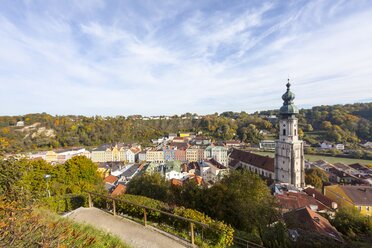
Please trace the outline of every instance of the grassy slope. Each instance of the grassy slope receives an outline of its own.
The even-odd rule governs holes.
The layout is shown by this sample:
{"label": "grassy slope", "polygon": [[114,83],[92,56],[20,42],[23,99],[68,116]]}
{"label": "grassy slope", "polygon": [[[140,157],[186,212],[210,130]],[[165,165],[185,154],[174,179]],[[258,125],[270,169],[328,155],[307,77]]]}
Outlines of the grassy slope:
{"label": "grassy slope", "polygon": [[[305,154],[305,159],[307,159],[312,162],[320,160],[324,160],[330,163],[338,163],[336,162],[347,164],[347,165],[355,163],[360,163],[364,165],[372,164],[372,160],[368,160],[351,158],[344,158],[327,156],[317,155],[311,155]],[[267,156],[274,157],[274,152],[264,152],[254,151],[254,153]]]}
{"label": "grassy slope", "polygon": [[125,244],[118,238],[101,230],[96,229],[89,225],[79,224],[59,216],[48,211],[39,209],[33,210],[6,209],[2,208],[0,211],[0,224],[1,228],[0,233],[0,247],[97,247],[125,248],[130,246]]}

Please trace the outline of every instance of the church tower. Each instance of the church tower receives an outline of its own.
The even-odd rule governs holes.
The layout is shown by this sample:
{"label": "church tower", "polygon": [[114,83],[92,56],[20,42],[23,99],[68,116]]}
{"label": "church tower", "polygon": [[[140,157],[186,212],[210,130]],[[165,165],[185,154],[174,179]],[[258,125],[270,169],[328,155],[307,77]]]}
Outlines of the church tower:
{"label": "church tower", "polygon": [[290,84],[288,79],[287,90],[282,97],[284,102],[279,112],[279,138],[276,142],[275,151],[275,178],[277,182],[289,183],[297,187],[301,187],[305,186],[304,159],[303,141],[298,139],[298,120],[296,116],[299,112],[297,107],[293,103],[295,96],[290,90]]}

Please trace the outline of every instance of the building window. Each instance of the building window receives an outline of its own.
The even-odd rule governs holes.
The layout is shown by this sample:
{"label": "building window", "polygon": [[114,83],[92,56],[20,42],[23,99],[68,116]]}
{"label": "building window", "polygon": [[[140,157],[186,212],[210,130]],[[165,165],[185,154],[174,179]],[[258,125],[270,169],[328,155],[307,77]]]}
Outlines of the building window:
{"label": "building window", "polygon": [[283,134],[285,137],[286,133],[286,129],[283,129]]}
{"label": "building window", "polygon": [[294,130],[294,134],[296,137],[297,133],[297,130],[295,128]]}

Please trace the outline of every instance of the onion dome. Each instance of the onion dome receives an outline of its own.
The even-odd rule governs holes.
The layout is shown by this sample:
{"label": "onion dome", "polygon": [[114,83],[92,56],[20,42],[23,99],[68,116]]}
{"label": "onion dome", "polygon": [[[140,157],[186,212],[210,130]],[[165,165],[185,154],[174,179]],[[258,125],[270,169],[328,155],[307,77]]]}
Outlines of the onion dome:
{"label": "onion dome", "polygon": [[298,114],[299,112],[298,108],[295,106],[293,101],[295,98],[295,94],[290,91],[290,89],[291,83],[290,85],[289,80],[288,78],[288,83],[286,84],[287,88],[287,91],[283,94],[282,98],[284,102],[282,107],[280,109],[280,114],[283,115],[289,115]]}

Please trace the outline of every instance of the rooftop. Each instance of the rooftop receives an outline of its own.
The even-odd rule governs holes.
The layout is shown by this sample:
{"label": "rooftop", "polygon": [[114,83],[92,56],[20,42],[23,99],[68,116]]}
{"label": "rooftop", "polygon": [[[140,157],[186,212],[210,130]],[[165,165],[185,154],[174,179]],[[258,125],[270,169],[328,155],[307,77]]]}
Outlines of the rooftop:
{"label": "rooftop", "polygon": [[233,150],[230,155],[230,158],[241,161],[243,162],[254,166],[268,171],[274,172],[274,158],[271,158],[267,156],[264,156],[256,154],[250,152],[237,149],[233,149]]}
{"label": "rooftop", "polygon": [[331,225],[327,219],[316,213],[309,208],[306,207],[285,213],[283,216],[287,225],[287,227],[292,229],[296,228],[308,231],[316,232],[329,238],[331,238],[341,242],[343,242],[342,236],[340,234],[336,229],[336,228]]}
{"label": "rooftop", "polygon": [[372,206],[372,186],[359,186],[343,185],[345,186],[340,186],[348,197],[357,205],[368,206]]}

